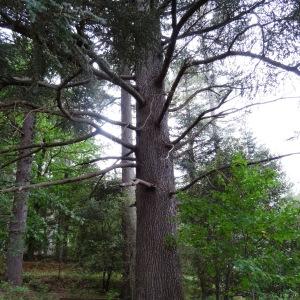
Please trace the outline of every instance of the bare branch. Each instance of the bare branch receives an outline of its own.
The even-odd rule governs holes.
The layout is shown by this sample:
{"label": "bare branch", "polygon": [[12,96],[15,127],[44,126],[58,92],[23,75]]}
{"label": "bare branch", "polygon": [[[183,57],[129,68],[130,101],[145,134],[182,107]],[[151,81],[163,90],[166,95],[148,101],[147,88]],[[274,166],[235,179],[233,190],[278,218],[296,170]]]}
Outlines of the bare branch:
{"label": "bare branch", "polygon": [[159,125],[163,119],[164,116],[166,112],[167,112],[173,98],[174,92],[175,94],[176,89],[179,84],[181,79],[185,73],[187,66],[186,62],[184,62],[174,81],[168,94],[167,98],[165,102],[161,113],[158,119],[157,124]]}
{"label": "bare branch", "polygon": [[202,92],[209,91],[213,91],[213,87],[214,88],[229,87],[225,85],[210,85],[212,86],[207,86],[207,87],[196,90],[195,92],[188,97],[187,98],[187,99],[183,101],[184,102],[176,107],[172,108],[171,108],[167,111],[171,112],[174,112],[179,110],[186,106],[191,100],[200,93]]}
{"label": "bare branch", "polygon": [[99,77],[100,76],[101,77],[106,76],[106,79],[115,84],[119,86],[125,90],[135,98],[137,102],[141,105],[144,105],[145,102],[143,98],[137,90],[131,85],[124,80],[117,74],[111,70],[110,69],[107,63],[100,57],[91,51],[89,51],[88,55],[96,62],[103,72],[100,71],[94,68],[93,69],[94,74]]}
{"label": "bare branch", "polygon": [[225,59],[225,58],[237,56],[247,57],[260,60],[266,63],[284,70],[290,72],[292,72],[299,76],[300,76],[300,72],[299,67],[298,65],[292,66],[287,65],[267,57],[263,55],[257,54],[251,52],[245,51],[228,51],[221,54],[208,58],[201,60],[196,60],[194,61],[189,63],[189,66],[203,65],[206,64]]}
{"label": "bare branch", "polygon": [[78,182],[85,180],[105,174],[114,169],[119,168],[136,167],[136,164],[130,163],[117,164],[96,172],[86,174],[76,177],[68,178],[64,178],[64,179],[45,182],[38,183],[34,184],[24,185],[26,186],[13,187],[7,188],[0,190],[0,193],[19,191],[31,189],[35,189],[48,187],[52,186]]}
{"label": "bare branch", "polygon": [[208,2],[208,0],[200,0],[198,1],[197,1],[192,5],[190,7],[181,18],[177,24],[173,29],[170,39],[170,42],[168,46],[163,64],[161,71],[157,79],[157,84],[162,83],[168,71],[176,45],[177,38],[182,28],[193,14],[202,6]]}
{"label": "bare branch", "polygon": [[226,101],[226,100],[232,91],[231,89],[229,92],[227,92],[225,96],[220,100],[219,104],[214,107],[213,107],[202,112],[190,126],[176,139],[172,142],[171,143],[175,145],[185,137],[202,119],[203,121],[203,117],[207,114],[214,111],[222,106]]}
{"label": "bare branch", "polygon": [[235,21],[239,20],[244,16],[248,14],[253,12],[254,10],[265,2],[267,1],[263,0],[261,1],[256,3],[248,9],[242,12],[234,17],[227,17],[226,19],[221,22],[208,27],[192,31],[191,28],[189,30],[178,36],[178,39],[184,38],[190,36],[196,35],[200,35],[206,33],[222,28],[227,25]]}

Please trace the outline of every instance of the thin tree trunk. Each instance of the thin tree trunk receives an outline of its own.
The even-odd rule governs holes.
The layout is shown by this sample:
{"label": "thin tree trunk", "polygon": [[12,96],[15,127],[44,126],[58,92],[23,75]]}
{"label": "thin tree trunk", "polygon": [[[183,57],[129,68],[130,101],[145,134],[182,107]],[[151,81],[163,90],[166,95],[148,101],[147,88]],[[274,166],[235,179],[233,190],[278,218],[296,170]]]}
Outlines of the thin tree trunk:
{"label": "thin tree trunk", "polygon": [[230,298],[229,293],[231,281],[231,268],[232,267],[228,266],[226,271],[225,278],[224,296],[224,300],[229,300]]}
{"label": "thin tree trunk", "polygon": [[[24,237],[26,228],[27,212],[27,207],[28,191],[23,190],[21,191],[16,191],[14,195],[12,214],[8,230],[9,232],[7,248],[6,267],[6,279],[14,285],[22,285],[22,268],[24,248]],[[30,180],[30,176],[32,165],[32,156],[28,156],[18,161],[17,165],[16,182],[16,186],[21,185],[22,186],[28,184]],[[25,117],[22,130],[22,137],[20,143],[21,147],[33,143],[34,127],[35,120],[33,113],[28,113]],[[19,155],[24,156],[30,152],[30,149],[20,150]]]}
{"label": "thin tree trunk", "polygon": [[[128,300],[133,299],[135,280],[135,256],[136,234],[136,207],[134,206],[135,200],[135,191],[134,187],[127,187],[125,190],[125,200],[123,205],[122,222],[122,228],[124,240],[124,250],[123,254],[124,260],[124,268],[122,292],[121,296],[123,300]],[[128,124],[132,122],[131,99],[130,95],[126,91],[122,89],[121,94],[121,120]],[[122,168],[122,182],[128,182],[134,178],[134,172],[133,168]],[[122,140],[127,143],[132,143],[132,130],[125,127],[122,130]],[[122,146],[122,156],[128,155],[128,149]],[[127,162],[126,160],[121,162]]]}
{"label": "thin tree trunk", "polygon": [[216,269],[215,284],[215,292],[216,300],[220,300],[220,274],[218,270],[219,269]]}
{"label": "thin tree trunk", "polygon": [[[136,191],[137,199],[137,229],[136,264],[136,300],[150,300],[183,299],[183,294],[181,282],[181,273],[178,253],[176,245],[176,226],[175,222],[176,210],[175,198],[169,194],[175,189],[172,156],[170,152],[169,131],[166,114],[159,126],[157,123],[157,119],[161,112],[165,99],[164,84],[156,82],[162,63],[161,49],[159,31],[156,45],[152,44],[150,48],[139,59],[139,63],[136,68],[136,77],[137,87],[147,104],[137,106],[137,125],[140,130],[137,131],[137,178],[154,184],[156,188],[150,188],[139,184]],[[160,23],[158,18],[153,30]]]}

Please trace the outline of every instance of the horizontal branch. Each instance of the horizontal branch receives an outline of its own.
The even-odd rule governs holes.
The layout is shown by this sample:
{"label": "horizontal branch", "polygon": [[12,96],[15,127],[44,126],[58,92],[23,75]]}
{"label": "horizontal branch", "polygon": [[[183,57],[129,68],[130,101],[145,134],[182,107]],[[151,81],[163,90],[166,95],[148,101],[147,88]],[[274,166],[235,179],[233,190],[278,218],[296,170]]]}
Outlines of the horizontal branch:
{"label": "horizontal branch", "polygon": [[[58,89],[60,85],[50,83],[43,81],[35,81],[32,79],[28,77],[19,77],[15,76],[9,77],[5,76],[7,77],[0,77],[0,89],[7,86],[30,86],[33,84],[37,84],[38,86],[54,90]],[[91,78],[86,78],[88,79],[85,79],[73,82],[70,82],[63,87],[65,89],[88,84],[91,80]]]}
{"label": "horizontal branch", "polygon": [[[31,112],[50,114],[59,116],[63,117],[67,117],[60,111],[56,110],[38,106],[27,101],[17,100],[19,101],[14,101],[6,103],[0,102],[0,110],[3,109],[13,108],[15,111],[16,107],[27,107],[32,109],[33,111]],[[134,125],[114,120],[111,119],[101,114],[94,112],[86,110],[69,110],[69,112],[73,115],[86,116],[107,122],[113,125],[124,127],[128,128],[132,130],[136,130],[137,129]]]}
{"label": "horizontal branch", "polygon": [[[201,174],[196,178],[193,180],[188,184],[182,187],[175,192],[171,193],[173,194],[181,192],[186,190],[190,188],[194,185],[199,181],[204,178],[213,174],[217,172],[225,170],[231,167],[233,165],[231,164],[227,164],[218,168],[210,170]],[[254,165],[271,162],[272,161],[281,159],[287,157],[300,154],[300,152],[292,152],[294,153],[290,153],[272,157],[267,158],[259,160],[246,162],[248,166]]]}
{"label": "horizontal branch", "polygon": [[272,59],[260,54],[256,54],[251,52],[245,51],[231,51],[231,50],[202,60],[196,60],[189,63],[189,66],[194,66],[207,64],[212,63],[216,61],[223,60],[227,58],[237,56],[246,57],[254,59],[257,59],[273,66],[277,67],[286,71],[291,72],[299,76],[300,76],[300,74],[299,65],[291,66],[282,63],[278,61]]}
{"label": "horizontal branch", "polygon": [[97,135],[98,133],[97,129],[96,131],[80,136],[76,138],[65,141],[61,141],[50,143],[46,143],[42,142],[37,144],[33,144],[20,147],[21,146],[14,146],[10,148],[0,151],[0,155],[7,153],[13,152],[26,149],[35,148],[42,148],[40,149],[47,148],[51,148],[55,147],[64,146],[72,144],[81,142],[93,137]]}
{"label": "horizontal branch", "polygon": [[149,182],[136,178],[134,179],[130,182],[125,182],[120,184],[121,187],[134,186],[138,185],[139,184],[146,186],[148,188],[154,189],[155,187],[155,185]]}
{"label": "horizontal branch", "polygon": [[87,161],[77,164],[77,166],[81,165],[85,165],[93,163],[100,161],[106,160],[110,160],[114,159],[118,160],[135,161],[136,161],[136,158],[132,157],[124,156],[107,156],[103,157],[100,157],[92,159],[88,161]]}
{"label": "horizontal branch", "polygon": [[2,189],[1,188],[0,193],[19,191],[33,189],[43,188],[57,185],[61,185],[70,183],[79,182],[85,180],[105,174],[114,169],[119,168],[136,167],[136,164],[130,163],[120,163],[122,164],[117,164],[104,169],[99,171],[86,174],[76,177],[68,178],[64,178],[64,179],[45,182],[38,183],[21,186],[16,187],[16,186],[8,188]]}
{"label": "horizontal branch", "polygon": [[42,150],[41,148],[37,148],[39,149],[35,149],[26,154],[18,156],[18,157],[10,161],[5,163],[0,166],[0,170],[20,160],[24,158],[29,157],[34,154]]}

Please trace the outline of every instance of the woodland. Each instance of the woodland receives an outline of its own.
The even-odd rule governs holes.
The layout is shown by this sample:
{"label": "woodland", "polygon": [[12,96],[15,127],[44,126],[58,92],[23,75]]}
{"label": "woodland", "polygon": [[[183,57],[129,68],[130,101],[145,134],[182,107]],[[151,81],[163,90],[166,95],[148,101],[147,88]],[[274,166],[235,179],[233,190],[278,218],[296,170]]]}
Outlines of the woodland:
{"label": "woodland", "polygon": [[215,300],[252,299],[300,299],[300,197],[294,194],[281,166],[280,159],[297,153],[276,154],[257,142],[250,130],[237,131],[236,126],[251,107],[261,104],[257,95],[268,94],[291,77],[297,83],[300,75],[300,4],[298,0],[64,0],[0,0],[0,299],[76,299],[173,300],[190,299]]}

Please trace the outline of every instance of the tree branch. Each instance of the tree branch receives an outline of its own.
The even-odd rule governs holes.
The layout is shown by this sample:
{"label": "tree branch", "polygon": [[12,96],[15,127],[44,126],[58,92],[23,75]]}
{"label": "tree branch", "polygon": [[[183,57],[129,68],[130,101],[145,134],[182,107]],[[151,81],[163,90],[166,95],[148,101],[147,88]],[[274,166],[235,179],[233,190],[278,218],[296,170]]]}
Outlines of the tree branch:
{"label": "tree branch", "polygon": [[45,182],[38,183],[34,184],[24,185],[26,186],[13,187],[7,188],[0,190],[0,193],[19,191],[31,189],[35,189],[48,187],[52,186],[65,184],[77,182],[85,180],[105,174],[114,169],[119,168],[136,167],[136,164],[130,163],[120,163],[122,164],[117,164],[96,172],[86,174],[76,177],[68,178],[64,178],[64,179]]}
{"label": "tree branch", "polygon": [[291,66],[289,66],[269,58],[263,55],[257,54],[251,52],[245,51],[227,51],[227,52],[208,58],[201,60],[196,60],[192,62],[189,63],[189,66],[193,66],[206,64],[221,60],[222,60],[229,57],[240,56],[247,57],[260,60],[266,63],[282,69],[286,71],[292,72],[299,76],[300,76],[300,74],[299,65]]}
{"label": "tree branch", "polygon": [[183,101],[184,102],[176,107],[172,108],[171,108],[167,111],[171,112],[174,112],[179,110],[186,106],[192,99],[200,93],[202,92],[209,91],[213,91],[213,87],[214,88],[229,87],[225,85],[211,85],[213,86],[208,86],[204,88],[202,88],[197,90],[188,97],[187,98],[187,99]]}
{"label": "tree branch", "polygon": [[136,147],[130,143],[125,142],[121,139],[105,131],[97,124],[91,120],[85,118],[81,118],[72,116],[70,112],[64,109],[64,108],[61,101],[61,91],[59,88],[57,91],[57,95],[56,100],[59,108],[66,117],[72,121],[87,124],[95,128],[98,133],[99,134],[115,142],[124,146],[125,147],[134,151]]}
{"label": "tree branch", "polygon": [[157,122],[158,126],[159,125],[163,119],[166,112],[167,112],[173,98],[174,92],[175,94],[176,89],[179,84],[181,79],[185,73],[187,66],[186,62],[184,62],[173,83],[169,92],[166,100],[164,104],[163,108]]}
{"label": "tree branch", "polygon": [[254,11],[254,9],[255,9],[265,2],[267,1],[263,0],[255,4],[248,9],[242,12],[234,17],[228,17],[224,20],[221,22],[205,28],[197,30],[192,31],[190,30],[178,36],[178,40],[179,39],[195,35],[200,35],[206,33],[222,28],[227,25],[235,21],[239,20],[244,16]]}
{"label": "tree branch", "polygon": [[38,144],[33,144],[21,147],[18,146],[12,147],[8,149],[0,151],[0,155],[3,154],[11,152],[13,152],[26,149],[35,148],[42,148],[40,149],[47,148],[51,148],[55,147],[64,146],[80,142],[84,141],[88,139],[97,135],[98,133],[97,129],[96,131],[80,136],[76,138],[65,141],[62,141],[50,143],[46,143],[42,142]]}
{"label": "tree branch", "polygon": [[132,161],[136,161],[136,158],[132,157],[127,157],[134,151],[130,151],[127,155],[123,156],[108,156],[95,158],[91,160],[87,161],[77,164],[77,166],[81,165],[85,165],[93,163],[104,160],[109,160],[113,159],[120,160]]}
{"label": "tree branch", "polygon": [[98,65],[103,72],[100,71],[94,68],[92,69],[94,73],[97,77],[100,76],[106,76],[106,79],[122,88],[126,91],[133,96],[140,105],[144,105],[145,101],[139,92],[131,85],[124,80],[118,75],[110,69],[107,63],[100,57],[91,51],[89,51],[88,54]]}
{"label": "tree branch", "polygon": [[134,179],[130,182],[125,182],[120,184],[121,187],[134,186],[138,185],[139,184],[146,186],[146,187],[151,189],[155,189],[155,185],[149,182],[136,178]]}
{"label": "tree branch", "polygon": [[19,156],[16,158],[0,166],[0,170],[18,161],[22,159],[30,156],[42,150],[43,149],[40,148],[33,150],[26,154]]}
{"label": "tree branch", "polygon": [[173,27],[173,30],[170,38],[170,42],[168,46],[163,64],[161,71],[156,81],[159,85],[164,79],[168,71],[176,45],[177,38],[182,28],[193,14],[202,6],[208,2],[208,0],[199,0],[194,3],[185,13],[181,18],[175,27]]}
{"label": "tree branch", "polygon": [[225,96],[220,100],[219,104],[214,107],[213,107],[202,112],[190,126],[176,139],[172,142],[171,143],[175,145],[185,137],[198,123],[202,120],[205,115],[221,107],[225,102],[228,97],[232,91],[231,89],[229,92],[227,92]]}
{"label": "tree branch", "polygon": [[[190,188],[199,181],[204,178],[217,172],[225,170],[231,167],[232,165],[233,164],[228,164],[218,168],[210,170],[201,174],[196,178],[190,182],[190,183],[179,189],[175,192],[174,192],[170,194],[175,194],[186,190]],[[284,158],[289,156],[298,155],[300,154],[300,152],[293,152],[295,153],[290,153],[273,157],[271,157],[259,160],[246,162],[248,166],[260,164],[265,163]]]}
{"label": "tree branch", "polygon": [[[61,111],[57,111],[38,106],[31,103],[27,101],[17,100],[19,101],[15,101],[7,103],[0,102],[0,110],[3,109],[12,108],[14,109],[19,106],[28,107],[35,110],[31,112],[42,113],[43,113],[55,115],[65,117],[65,115]],[[111,119],[103,115],[99,114],[95,112],[89,111],[73,110],[69,110],[69,112],[73,115],[84,115],[97,119],[102,120],[116,126],[126,127],[132,130],[137,130],[137,128],[131,124],[129,124]]]}

